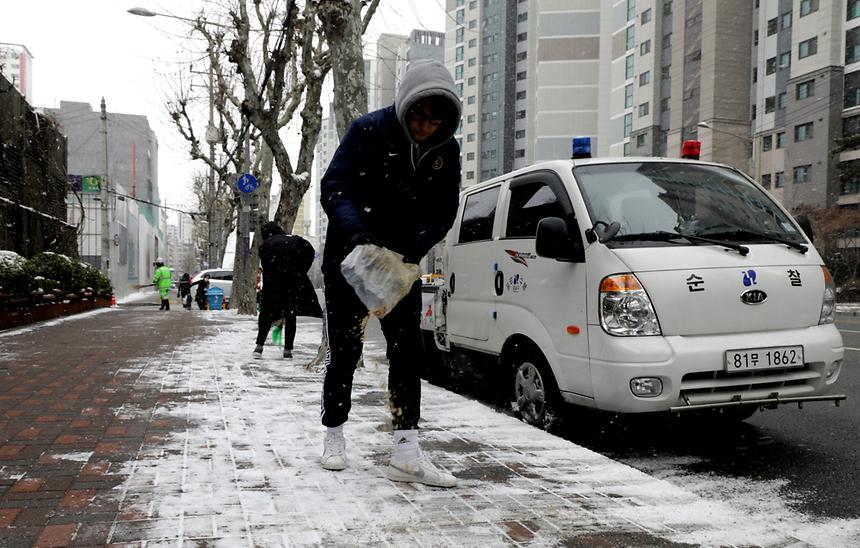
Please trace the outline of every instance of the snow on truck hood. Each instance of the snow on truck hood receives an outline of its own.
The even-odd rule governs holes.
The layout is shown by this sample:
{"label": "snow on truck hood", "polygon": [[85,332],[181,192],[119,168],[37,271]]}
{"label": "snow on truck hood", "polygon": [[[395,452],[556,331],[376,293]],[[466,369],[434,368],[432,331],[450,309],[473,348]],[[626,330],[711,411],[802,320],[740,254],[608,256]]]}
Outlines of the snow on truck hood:
{"label": "snow on truck hood", "polygon": [[[745,256],[718,246],[681,246],[614,249],[615,253],[640,280],[653,303],[664,335],[703,335],[806,327],[818,325],[824,288],[820,256],[811,248],[805,255],[780,244],[745,244],[751,251]],[[765,300],[759,303],[746,302],[741,298],[747,292],[764,292]]]}

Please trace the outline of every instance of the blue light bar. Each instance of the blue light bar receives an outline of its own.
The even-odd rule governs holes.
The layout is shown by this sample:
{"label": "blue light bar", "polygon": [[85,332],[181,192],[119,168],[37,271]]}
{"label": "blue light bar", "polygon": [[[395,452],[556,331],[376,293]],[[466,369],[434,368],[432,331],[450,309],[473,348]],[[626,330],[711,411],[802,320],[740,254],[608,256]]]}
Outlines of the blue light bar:
{"label": "blue light bar", "polygon": [[572,152],[571,159],[586,158],[591,158],[591,137],[574,137],[572,140]]}

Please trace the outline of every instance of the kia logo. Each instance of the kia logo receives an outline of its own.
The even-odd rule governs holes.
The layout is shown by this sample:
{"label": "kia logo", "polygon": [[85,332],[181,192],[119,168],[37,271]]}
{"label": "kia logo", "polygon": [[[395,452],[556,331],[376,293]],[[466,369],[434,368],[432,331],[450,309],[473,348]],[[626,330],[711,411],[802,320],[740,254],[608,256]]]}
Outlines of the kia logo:
{"label": "kia logo", "polygon": [[751,305],[755,305],[764,303],[767,299],[767,294],[761,290],[755,289],[753,290],[749,290],[741,294],[740,298],[743,303]]}

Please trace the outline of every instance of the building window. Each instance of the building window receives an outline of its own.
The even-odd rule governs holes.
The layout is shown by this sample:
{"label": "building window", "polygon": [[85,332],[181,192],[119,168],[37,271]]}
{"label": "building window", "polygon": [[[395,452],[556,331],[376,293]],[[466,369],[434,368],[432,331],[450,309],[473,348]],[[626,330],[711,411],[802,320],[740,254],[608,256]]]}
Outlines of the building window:
{"label": "building window", "polygon": [[459,64],[455,66],[455,80],[462,80],[463,78],[463,72],[464,68],[462,64]]}
{"label": "building window", "polygon": [[524,110],[518,110],[520,111],[516,111],[515,116],[516,119],[525,119],[526,117],[526,111]]}
{"label": "building window", "polygon": [[790,67],[791,57],[791,52],[784,52],[779,55],[779,59],[778,68],[782,69]]}
{"label": "building window", "polygon": [[465,10],[457,10],[456,13],[456,23],[461,26],[464,22],[465,18]]}
{"label": "building window", "polygon": [[475,94],[467,97],[467,104],[475,104],[476,100]]}
{"label": "building window", "polygon": [[755,83],[758,81],[757,72],[757,67],[754,67],[752,70],[752,82]]}
{"label": "building window", "polygon": [[456,43],[462,43],[464,40],[464,33],[465,29],[461,27],[456,29],[455,39]]}
{"label": "building window", "polygon": [[461,83],[457,83],[456,82],[455,87],[458,97],[462,98],[463,94],[463,84]]}
{"label": "building window", "polygon": [[474,123],[476,120],[476,115],[474,114],[470,114],[468,115],[467,116],[467,123]]}
{"label": "building window", "polygon": [[776,57],[773,57],[766,60],[766,75],[774,74],[776,71]]}
{"label": "building window", "polygon": [[626,28],[626,49],[629,50],[634,48],[635,44],[635,29],[632,25]]}
{"label": "building window", "polygon": [[517,158],[521,158],[525,157],[525,150],[523,149],[516,149],[515,152],[514,157]]}
{"label": "building window", "polygon": [[636,145],[639,149],[640,148],[645,146],[647,142],[647,134],[638,134],[636,138]]}
{"label": "building window", "polygon": [[468,24],[468,28],[471,30],[473,30],[477,28],[477,20],[475,19],[471,19]]}
{"label": "building window", "polygon": [[860,25],[851,29],[846,32],[846,48],[845,63],[846,65],[851,63],[860,62]]}
{"label": "building window", "polygon": [[781,15],[781,28],[784,30],[791,27],[792,21],[792,12],[788,12]]}
{"label": "building window", "polygon": [[475,178],[475,176],[474,171],[467,171],[466,176],[466,178],[470,180]]}
{"label": "building window", "polygon": [[798,55],[799,59],[802,59],[817,53],[817,36],[799,43],[799,51]]}
{"label": "building window", "polygon": [[640,55],[644,55],[649,53],[651,49],[651,42],[650,40],[646,40],[646,41],[640,44]]}
{"label": "building window", "polygon": [[623,156],[630,156],[631,152],[631,145],[628,141],[623,144]]}
{"label": "building window", "polygon": [[809,80],[804,82],[797,84],[796,89],[796,98],[798,101],[814,96],[814,80]]}
{"label": "building window", "polygon": [[473,161],[475,158],[475,153],[473,152],[468,152],[466,156],[467,161]]}
{"label": "building window", "polygon": [[670,32],[664,35],[663,36],[662,41],[662,45],[663,49],[666,49],[672,46],[672,33]]}
{"label": "building window", "polygon": [[474,142],[475,140],[475,135],[474,133],[470,133],[468,134],[467,135],[467,142]]}
{"label": "building window", "polygon": [[519,61],[523,61],[527,59],[527,52],[523,51],[516,54],[516,60]]}
{"label": "building window", "polygon": [[519,81],[526,80],[527,76],[527,75],[526,71],[521,71],[516,74],[516,80]]}
{"label": "building window", "polygon": [[811,165],[802,165],[800,166],[796,166],[793,171],[793,179],[795,183],[804,183],[809,181],[810,177]]}
{"label": "building window", "polygon": [[775,96],[765,97],[765,114],[774,112],[775,108]]}
{"label": "building window", "polygon": [[625,61],[626,65],[625,72],[625,79],[629,79],[633,78],[634,74],[634,55],[628,55]]}
{"label": "building window", "polygon": [[780,171],[775,173],[775,182],[774,187],[777,188],[783,188],[785,183],[784,178],[784,172]]}
{"label": "building window", "polygon": [[847,16],[846,20],[849,21],[855,18],[860,17],[860,0],[849,0],[847,7]]}
{"label": "building window", "polygon": [[855,71],[845,75],[844,80],[844,108],[849,108],[860,105],[860,71]]}
{"label": "building window", "polygon": [[768,151],[772,150],[773,139],[772,135],[767,135],[762,138],[762,151]]}
{"label": "building window", "polygon": [[635,0],[627,0],[627,21],[629,21],[635,18],[636,9],[635,8]]}
{"label": "building window", "polygon": [[646,24],[651,21],[652,17],[652,12],[651,8],[648,8],[641,13],[641,23],[642,25]]}
{"label": "building window", "polygon": [[774,18],[767,21],[767,37],[777,33],[778,28],[778,18]]}
{"label": "building window", "polygon": [[475,57],[471,57],[468,61],[468,66],[471,67],[475,66],[476,64],[476,59]]}
{"label": "building window", "polygon": [[518,23],[521,23],[527,21],[528,13],[529,12],[525,12],[518,14],[517,19]]}
{"label": "building window", "polygon": [[666,112],[670,110],[670,102],[669,98],[664,98],[662,99],[661,100],[660,106],[661,108],[661,112]]}
{"label": "building window", "polygon": [[632,131],[632,123],[633,119],[632,114],[629,113],[624,115],[624,124],[623,137],[629,137]]}
{"label": "building window", "polygon": [[523,90],[522,91],[518,91],[516,94],[516,100],[522,100],[526,99],[527,95],[527,91]]}
{"label": "building window", "polygon": [[628,83],[625,87],[625,108],[631,108],[633,105],[633,85]]}
{"label": "building window", "polygon": [[771,174],[763,174],[761,180],[761,184],[765,189],[769,189],[771,185]]}
{"label": "building window", "polygon": [[648,115],[649,113],[649,104],[650,103],[647,102],[640,104],[638,108],[638,113],[639,117],[643,117]]}
{"label": "building window", "polygon": [[526,131],[524,130],[517,130],[515,133],[515,139],[520,139],[525,138],[526,134]]}
{"label": "building window", "polygon": [[639,75],[639,85],[642,86],[646,85],[650,83],[650,71],[647,71]]}
{"label": "building window", "polygon": [[517,42],[523,42],[527,40],[527,32],[522,32],[524,33],[519,33],[517,36]]}
{"label": "building window", "polygon": [[784,148],[785,144],[785,132],[779,132],[776,136],[776,149],[780,149]]}
{"label": "building window", "polygon": [[476,38],[475,40],[474,38],[469,40],[468,45],[469,48],[475,48],[477,44]]}
{"label": "building window", "polygon": [[803,17],[818,10],[819,4],[819,0],[800,0],[800,17]]}
{"label": "building window", "polygon": [[462,61],[464,57],[464,50],[463,46],[457,46],[455,52],[455,61],[458,62]]}
{"label": "building window", "polygon": [[759,41],[759,31],[757,28],[755,31],[754,29],[753,41],[753,45],[756,46],[758,45]]}
{"label": "building window", "polygon": [[467,85],[472,86],[474,86],[476,83],[476,77],[472,76],[467,79]]}
{"label": "building window", "polygon": [[753,104],[752,106],[751,104],[751,118],[752,120],[756,120],[757,116],[757,105]]}
{"label": "building window", "polygon": [[786,92],[782,92],[778,94],[777,99],[777,108],[780,109],[785,109],[787,105],[787,94]]}
{"label": "building window", "polygon": [[663,11],[664,15],[672,13],[672,1],[670,0],[663,3]]}
{"label": "building window", "polygon": [[813,135],[813,122],[797,125],[794,128],[794,138],[795,142],[798,142],[807,140],[812,139]]}

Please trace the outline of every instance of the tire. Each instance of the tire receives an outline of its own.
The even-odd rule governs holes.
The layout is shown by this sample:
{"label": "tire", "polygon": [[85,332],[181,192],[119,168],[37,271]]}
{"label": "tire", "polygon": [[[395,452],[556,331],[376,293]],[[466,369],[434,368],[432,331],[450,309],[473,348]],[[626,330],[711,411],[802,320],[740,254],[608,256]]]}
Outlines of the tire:
{"label": "tire", "polygon": [[520,357],[514,360],[513,405],[515,415],[522,421],[550,432],[556,431],[562,426],[564,415],[561,397],[555,380],[543,357],[531,354]]}

